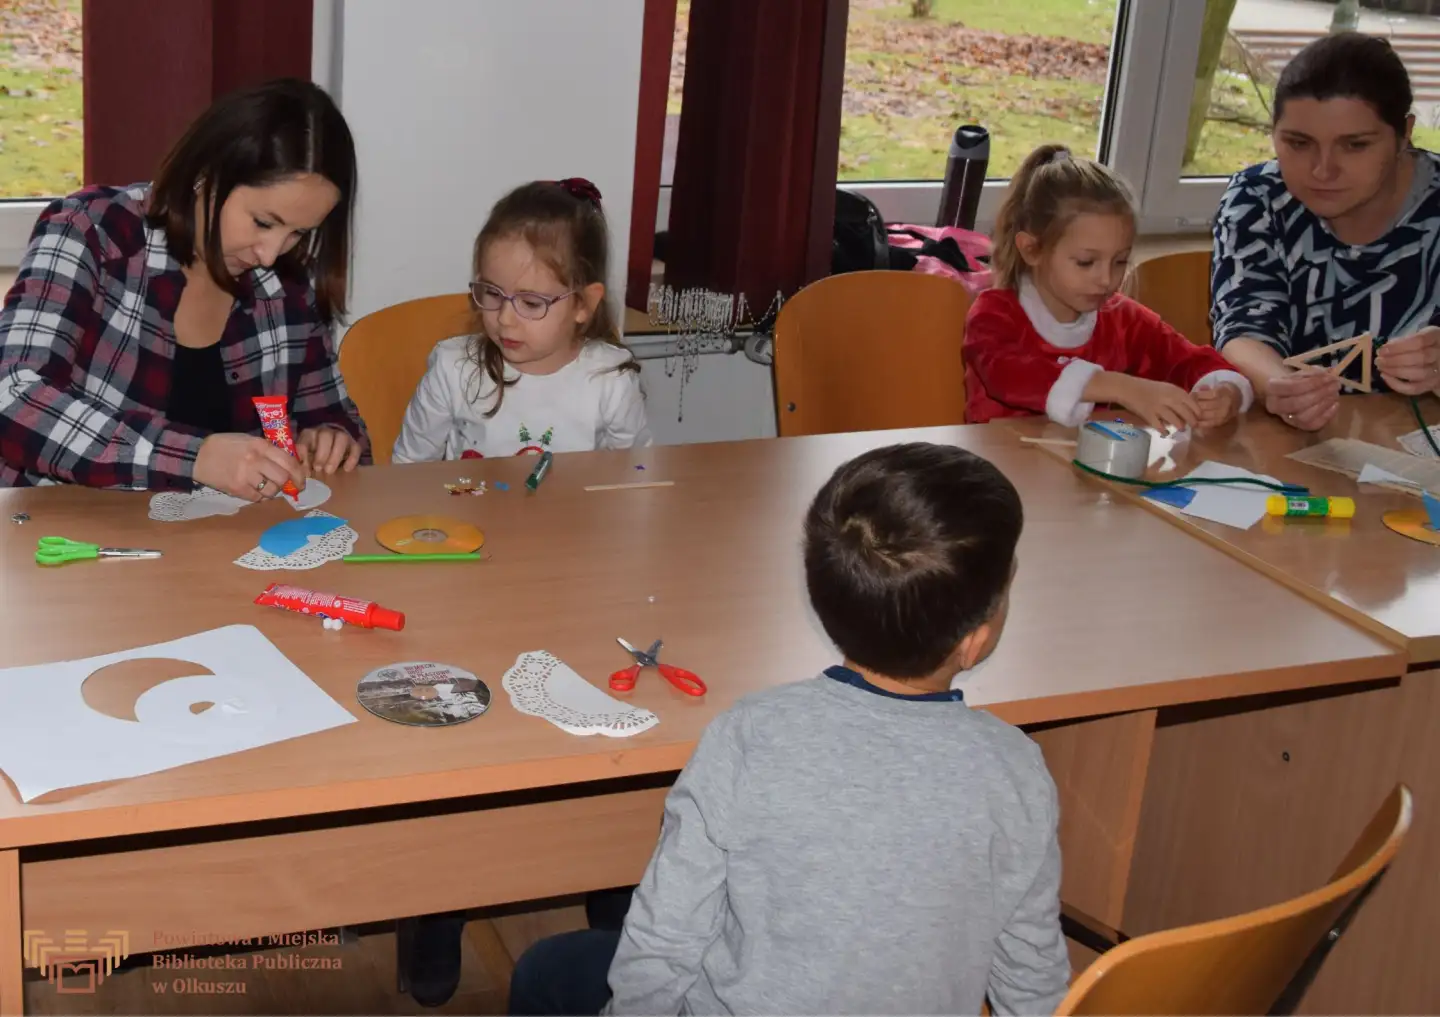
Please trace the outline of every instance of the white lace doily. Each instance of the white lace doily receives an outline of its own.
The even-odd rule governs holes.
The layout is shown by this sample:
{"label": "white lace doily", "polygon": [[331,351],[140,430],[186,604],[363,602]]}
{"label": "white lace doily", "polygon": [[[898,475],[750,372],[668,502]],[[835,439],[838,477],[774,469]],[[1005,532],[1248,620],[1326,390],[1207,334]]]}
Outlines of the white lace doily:
{"label": "white lace doily", "polygon": [[615,699],[588,682],[546,650],[521,653],[514,666],[503,676],[502,686],[509,693],[512,705],[519,712],[544,719],[571,734],[582,735],[598,734],[610,737],[628,737],[642,732],[656,725],[659,719],[653,712],[635,707]]}
{"label": "white lace doily", "polygon": [[[191,492],[168,492],[156,494],[150,500],[149,516],[152,520],[166,522],[189,521],[219,515],[234,515],[251,503],[209,488],[200,488]],[[317,508],[331,498],[331,489],[322,481],[310,479],[297,500],[283,494],[280,496],[297,511],[303,512]]]}
{"label": "white lace doily", "polygon": [[[282,557],[270,553],[257,546],[236,560],[235,564],[257,571],[312,569],[331,561],[338,560],[353,552],[359,534],[348,525],[343,525],[318,537],[313,537],[300,549]],[[316,510],[306,513],[305,518],[321,517],[326,518],[338,518],[330,514]]]}

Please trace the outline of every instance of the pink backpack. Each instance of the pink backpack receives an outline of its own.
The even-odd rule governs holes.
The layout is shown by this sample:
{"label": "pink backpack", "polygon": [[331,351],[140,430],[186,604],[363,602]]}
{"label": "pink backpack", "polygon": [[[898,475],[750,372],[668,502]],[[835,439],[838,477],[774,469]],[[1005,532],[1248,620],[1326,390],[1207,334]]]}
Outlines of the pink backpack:
{"label": "pink backpack", "polygon": [[962,228],[909,225],[895,225],[886,227],[889,239],[891,268],[951,277],[959,280],[974,295],[990,287],[993,275],[989,264],[992,247],[991,240],[983,234]]}

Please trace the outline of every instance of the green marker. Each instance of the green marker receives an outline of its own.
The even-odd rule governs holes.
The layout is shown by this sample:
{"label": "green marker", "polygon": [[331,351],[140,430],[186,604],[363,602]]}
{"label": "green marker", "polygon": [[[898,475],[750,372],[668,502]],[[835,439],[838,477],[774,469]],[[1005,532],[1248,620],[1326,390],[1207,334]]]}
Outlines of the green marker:
{"label": "green marker", "polygon": [[536,490],[547,474],[552,460],[552,452],[546,451],[541,454],[539,462],[525,482],[526,487],[532,491]]}
{"label": "green marker", "polygon": [[409,555],[401,554],[371,554],[351,555],[344,557],[341,561],[355,563],[388,562],[398,562],[417,563],[431,561],[474,561],[483,560],[483,555],[478,552],[473,553],[446,553]]}

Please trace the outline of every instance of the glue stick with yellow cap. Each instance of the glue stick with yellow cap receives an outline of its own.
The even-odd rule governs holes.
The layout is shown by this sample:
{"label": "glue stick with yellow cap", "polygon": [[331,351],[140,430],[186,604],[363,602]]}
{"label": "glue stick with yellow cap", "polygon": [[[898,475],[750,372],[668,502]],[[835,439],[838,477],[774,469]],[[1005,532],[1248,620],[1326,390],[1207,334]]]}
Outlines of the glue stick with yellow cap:
{"label": "glue stick with yellow cap", "polygon": [[1331,497],[1271,495],[1267,500],[1267,514],[1271,516],[1353,518],[1355,514],[1355,504],[1352,498],[1344,497]]}

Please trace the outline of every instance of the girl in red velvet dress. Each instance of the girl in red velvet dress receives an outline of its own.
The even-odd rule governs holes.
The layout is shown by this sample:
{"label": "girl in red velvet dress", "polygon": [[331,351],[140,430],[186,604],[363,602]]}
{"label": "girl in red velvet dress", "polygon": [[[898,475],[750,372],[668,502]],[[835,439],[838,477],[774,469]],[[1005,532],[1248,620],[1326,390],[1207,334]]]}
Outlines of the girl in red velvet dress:
{"label": "girl in red velvet dress", "polygon": [[1099,404],[1113,404],[1131,411],[1159,430],[1220,426],[1248,408],[1254,395],[1250,383],[1211,348],[1192,344],[1143,305],[1117,292],[1125,277],[1135,232],[1135,212],[1128,188],[1109,169],[1091,160],[1074,158],[1064,146],[1048,145],[1035,149],[1017,172],[996,223],[992,261],[996,285],[978,296],[968,315],[963,350],[966,365],[967,419],[974,424],[1001,418],[1044,414],[1060,425],[1079,426]]}

